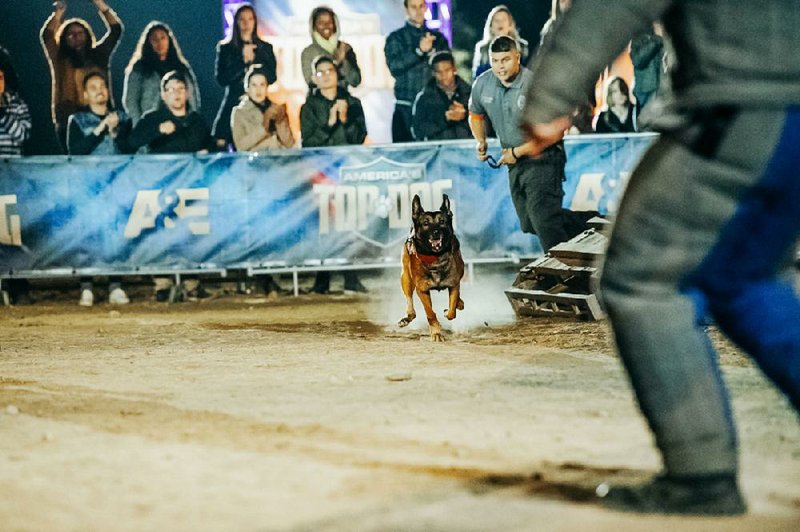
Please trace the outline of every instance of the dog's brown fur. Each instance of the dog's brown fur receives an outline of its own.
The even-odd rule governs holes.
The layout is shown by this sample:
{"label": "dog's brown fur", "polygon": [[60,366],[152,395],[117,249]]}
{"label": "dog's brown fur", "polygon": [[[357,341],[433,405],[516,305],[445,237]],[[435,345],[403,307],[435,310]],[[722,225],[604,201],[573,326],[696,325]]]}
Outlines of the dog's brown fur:
{"label": "dog's brown fur", "polygon": [[412,205],[413,233],[403,246],[402,261],[401,286],[407,301],[406,316],[399,320],[398,325],[405,328],[416,316],[413,303],[413,294],[415,290],[424,308],[428,321],[431,340],[435,342],[443,341],[441,326],[432,307],[430,290],[449,289],[449,307],[446,311],[447,320],[454,320],[457,310],[463,310],[464,303],[460,296],[460,283],[464,273],[464,263],[461,255],[459,242],[454,233],[448,195],[443,195],[443,202],[439,211],[423,211],[419,196],[415,196]]}

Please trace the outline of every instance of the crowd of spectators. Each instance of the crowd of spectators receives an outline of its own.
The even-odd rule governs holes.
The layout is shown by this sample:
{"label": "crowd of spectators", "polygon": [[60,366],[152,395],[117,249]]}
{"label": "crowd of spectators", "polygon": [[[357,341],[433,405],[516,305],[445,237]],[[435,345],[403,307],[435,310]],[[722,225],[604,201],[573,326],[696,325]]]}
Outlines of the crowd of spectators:
{"label": "crowd of spectators", "polygon": [[[143,29],[125,71],[121,108],[114,107],[109,59],[123,36],[123,22],[105,0],[91,0],[106,25],[106,33],[98,40],[86,20],[66,17],[67,2],[57,0],[39,35],[50,68],[52,84],[51,102],[53,126],[65,152],[71,155],[106,155],[126,153],[177,153],[219,151],[262,151],[297,147],[285,104],[270,101],[268,88],[277,81],[277,61],[272,45],[257,34],[258,16],[252,4],[242,4],[234,14],[231,36],[217,43],[215,77],[225,93],[211,128],[200,115],[201,98],[197,79],[168,23],[153,20]],[[472,138],[469,121],[470,83],[458,74],[458,65],[443,34],[426,26],[427,0],[403,0],[407,18],[403,26],[387,35],[384,52],[387,66],[394,79],[395,106],[392,118],[392,140],[398,142],[463,139]],[[362,104],[349,91],[361,84],[362,76],[354,48],[341,38],[339,18],[331,8],[319,5],[309,16],[310,43],[301,53],[301,70],[310,90],[300,112],[301,147],[363,144],[368,135]],[[632,92],[622,78],[608,79],[606,105],[596,111],[593,95],[575,114],[572,133],[595,128],[597,132],[638,132],[637,115],[658,91],[666,59],[663,33],[657,24],[654,29],[631,42],[630,51],[636,77]],[[8,54],[0,48],[0,156],[19,156],[31,131],[31,116],[19,92],[18,81]],[[488,13],[482,38],[475,46],[471,70],[476,82],[492,68],[491,46],[500,36],[512,40],[523,68],[532,50],[522,37],[511,11],[504,5],[497,5]],[[553,0],[550,19],[542,30],[543,41],[561,13],[570,8],[571,0]],[[128,299],[115,279],[111,281],[110,302],[125,303]],[[312,289],[324,293],[329,289],[329,275],[320,272]],[[345,289],[360,291],[365,289],[354,274],[345,274]],[[93,304],[90,281],[84,279],[81,304]],[[496,125],[487,119],[483,125],[485,136],[493,136]]]}

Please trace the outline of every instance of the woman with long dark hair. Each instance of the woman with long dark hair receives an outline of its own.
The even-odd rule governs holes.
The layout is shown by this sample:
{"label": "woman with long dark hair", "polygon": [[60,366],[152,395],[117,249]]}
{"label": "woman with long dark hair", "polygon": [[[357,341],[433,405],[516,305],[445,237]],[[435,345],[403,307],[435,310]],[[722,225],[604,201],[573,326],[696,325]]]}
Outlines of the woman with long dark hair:
{"label": "woman with long dark hair", "polygon": [[607,108],[598,115],[595,127],[595,132],[600,133],[633,133],[637,131],[637,106],[631,102],[629,88],[626,82],[622,78],[614,77],[608,81],[606,102]]}
{"label": "woman with long dark hair", "polygon": [[225,94],[212,128],[212,135],[216,140],[218,149],[233,143],[230,121],[232,109],[237,105],[244,92],[244,74],[251,64],[260,64],[267,75],[268,84],[272,84],[277,80],[276,71],[276,61],[272,45],[259,37],[257,31],[257,15],[251,4],[244,4],[238,8],[234,16],[231,37],[218,42],[216,54],[215,76],[218,83],[225,88]]}
{"label": "woman with long dark hair", "polygon": [[118,43],[123,30],[121,20],[104,0],[92,0],[107,28],[107,33],[98,41],[87,22],[79,18],[63,19],[68,5],[62,0],[57,0],[54,4],[53,12],[43,25],[40,34],[40,39],[50,66],[52,78],[52,119],[61,145],[66,151],[66,138],[68,117],[84,104],[82,86],[84,77],[91,72],[99,72],[110,81],[109,63],[111,55]]}
{"label": "woman with long dark hair", "polygon": [[179,45],[169,25],[159,21],[152,21],[145,28],[140,36],[138,43],[126,69],[123,93],[123,101],[125,109],[135,126],[145,113],[156,108],[161,103],[161,79],[167,73],[173,71],[181,72],[186,80],[186,87],[189,106],[193,110],[198,111],[200,106],[200,96],[194,72],[182,53]]}

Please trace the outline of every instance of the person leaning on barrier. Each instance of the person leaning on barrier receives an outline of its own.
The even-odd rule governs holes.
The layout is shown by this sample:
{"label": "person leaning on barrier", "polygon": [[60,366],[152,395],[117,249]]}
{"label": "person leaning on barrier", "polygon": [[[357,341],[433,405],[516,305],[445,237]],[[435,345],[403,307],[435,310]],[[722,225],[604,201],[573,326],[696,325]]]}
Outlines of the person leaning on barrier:
{"label": "person leaning on barrier", "polygon": [[310,16],[309,23],[312,43],[301,52],[301,65],[304,78],[310,89],[314,89],[313,76],[311,65],[314,58],[323,55],[330,55],[338,70],[339,85],[345,87],[358,87],[361,83],[362,78],[356,55],[351,45],[340,39],[340,26],[338,17],[330,7],[321,6],[314,9]]}
{"label": "person leaning on barrier", "polygon": [[232,111],[239,101],[244,92],[243,79],[248,68],[254,64],[260,64],[266,73],[269,85],[277,81],[277,64],[272,45],[258,36],[258,15],[251,4],[243,3],[234,14],[231,36],[219,42],[216,51],[215,76],[219,85],[225,88],[224,96],[213,124],[212,133],[219,149],[224,149],[233,142],[232,133],[230,129]]}
{"label": "person leaning on barrier", "polygon": [[[205,120],[187,104],[187,96],[186,79],[181,71],[172,71],[164,75],[161,81],[161,104],[156,109],[146,113],[132,131],[129,137],[129,144],[133,150],[146,146],[149,153],[167,154],[172,153],[204,153],[215,150],[216,146]],[[170,295],[176,293],[170,278],[155,278],[155,292],[157,301],[166,301],[174,298]],[[209,297],[197,279],[186,276],[183,282],[183,293],[190,299]]]}
{"label": "person leaning on barrier", "polygon": [[417,96],[412,110],[414,138],[419,141],[433,140],[471,139],[472,135],[469,127],[467,111],[471,87],[458,76],[453,55],[448,50],[431,55],[430,63],[434,76]]}
{"label": "person leaning on barrier", "polygon": [[149,153],[176,153],[205,152],[216,148],[208,127],[202,116],[190,107],[187,100],[187,85],[185,75],[179,71],[171,71],[164,75],[161,81],[161,103],[157,108],[145,114],[140,121],[133,129],[129,137],[129,144],[133,150],[146,146]]}
{"label": "person leaning on barrier", "polygon": [[598,213],[591,211],[572,211],[562,208],[566,158],[563,142],[556,143],[538,157],[531,156],[534,147],[518,126],[524,102],[524,95],[533,82],[531,70],[521,68],[519,51],[515,40],[507,36],[499,36],[493,40],[490,46],[491,70],[484,73],[474,82],[469,105],[470,125],[477,143],[477,156],[479,160],[487,160],[489,156],[486,138],[486,121],[491,122],[503,149],[498,164],[508,166],[510,192],[523,232],[537,234],[544,251],[579,234],[586,229],[586,221]]}
{"label": "person leaning on barrier", "polygon": [[574,3],[536,61],[522,119],[533,140],[533,154],[560,139],[571,111],[596,80],[596,72],[621,52],[630,40],[660,18],[675,44],[677,63],[674,78],[675,116],[661,123],[661,135],[632,174],[620,205],[607,251],[599,291],[611,321],[618,350],[663,460],[663,472],[638,486],[600,485],[597,492],[607,506],[620,510],[656,513],[728,515],[747,511],[738,486],[738,447],[730,401],[713,346],[705,330],[707,316],[751,357],[800,413],[800,303],[791,278],[783,270],[793,255],[800,230],[800,58],[799,3],[782,0],[745,1],[741,0],[583,0]]}
{"label": "person leaning on barrier", "polygon": [[85,103],[81,98],[83,76],[92,71],[101,72],[108,80],[110,58],[120,39],[123,29],[121,20],[104,0],[92,0],[108,29],[103,38],[97,41],[88,23],[84,19],[74,18],[62,21],[68,5],[65,1],[57,0],[53,5],[53,12],[41,28],[40,39],[50,66],[52,78],[52,116],[58,138],[62,147],[66,151],[67,122],[70,115]]}
{"label": "person leaning on barrier", "polygon": [[[0,158],[7,157],[18,157],[22,155],[24,144],[29,137],[32,125],[30,112],[27,105],[18,94],[19,88],[17,76],[8,53],[4,48],[0,47]],[[3,279],[2,284],[2,290],[8,294],[8,303],[13,305],[28,304],[32,302],[30,295],[30,285],[26,279]]]}
{"label": "person leaning on barrier", "polygon": [[268,96],[269,83],[266,70],[259,64],[249,66],[244,78],[245,93],[240,102],[233,110],[231,117],[231,128],[234,145],[237,151],[262,151],[285,148],[291,148],[295,142],[290,126],[285,104],[273,103]]}
{"label": "person leaning on barrier", "polygon": [[[367,135],[366,123],[362,106],[360,100],[350,95],[346,88],[342,88],[338,83],[338,71],[331,56],[322,55],[312,60],[312,70],[316,87],[309,95],[300,112],[300,121],[303,147],[318,147],[363,144]],[[344,288],[346,292],[367,292],[354,271],[344,271]],[[330,272],[318,272],[312,291],[325,294],[329,292]]]}
{"label": "person leaning on barrier", "polygon": [[[131,121],[123,111],[117,111],[110,107],[108,86],[102,74],[95,72],[87,75],[83,81],[83,100],[87,103],[86,107],[71,115],[68,122],[67,144],[69,155],[113,155],[128,152],[127,138],[131,129]],[[129,298],[122,288],[119,279],[109,278],[109,303],[117,305],[129,303]],[[94,304],[93,284],[91,278],[83,277],[81,281],[81,292],[79,305],[89,307]]]}
{"label": "person leaning on barrier", "polygon": [[396,102],[392,122],[392,142],[409,142],[414,140],[411,130],[412,124],[412,106],[417,93],[422,89],[431,77],[431,72],[428,63],[429,56],[435,52],[449,49],[448,43],[443,34],[435,30],[429,29],[425,26],[425,13],[428,5],[425,0],[404,0],[407,19],[403,27],[394,31],[387,36],[384,51],[388,68],[395,80],[394,91]]}
{"label": "person leaning on barrier", "polygon": [[161,79],[168,72],[175,70],[183,73],[186,84],[189,107],[198,112],[200,108],[200,94],[195,74],[182,52],[176,38],[168,25],[159,21],[152,21],[143,30],[126,70],[123,89],[123,103],[134,127],[145,113],[158,107],[161,102]]}

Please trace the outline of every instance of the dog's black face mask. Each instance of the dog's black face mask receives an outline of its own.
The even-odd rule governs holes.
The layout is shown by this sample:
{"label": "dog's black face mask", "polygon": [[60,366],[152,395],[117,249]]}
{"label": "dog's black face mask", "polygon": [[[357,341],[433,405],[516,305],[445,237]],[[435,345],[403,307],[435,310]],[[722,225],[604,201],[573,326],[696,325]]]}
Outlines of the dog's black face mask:
{"label": "dog's black face mask", "polygon": [[448,196],[443,194],[443,201],[439,211],[423,211],[419,196],[415,195],[412,204],[412,217],[414,228],[414,240],[418,253],[437,255],[450,250],[453,236],[452,215]]}

